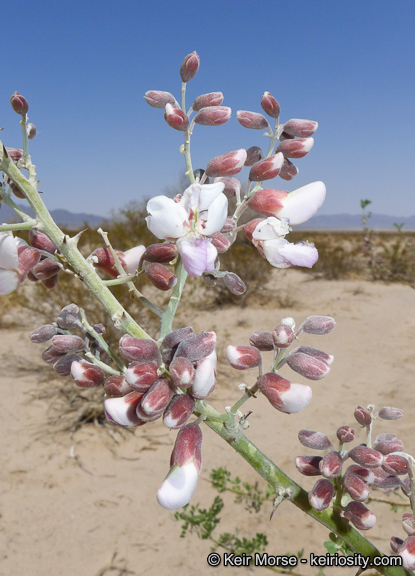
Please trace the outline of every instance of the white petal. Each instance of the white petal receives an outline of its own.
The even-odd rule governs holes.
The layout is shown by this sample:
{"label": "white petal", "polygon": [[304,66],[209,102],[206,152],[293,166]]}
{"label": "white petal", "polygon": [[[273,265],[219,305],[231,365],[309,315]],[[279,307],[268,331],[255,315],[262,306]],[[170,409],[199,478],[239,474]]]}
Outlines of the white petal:
{"label": "white petal", "polygon": [[150,215],[146,217],[147,225],[150,231],[159,239],[176,239],[184,235],[183,224],[187,219],[188,214],[181,204],[174,202],[174,200],[162,195],[152,198],[147,204],[147,210]]}
{"label": "white petal", "polygon": [[134,274],[137,270],[141,257],[144,253],[147,247],[140,245],[128,250],[124,254],[124,260],[126,265],[125,269],[128,274]]}
{"label": "white petal", "polygon": [[217,255],[217,251],[210,239],[198,238],[190,242],[183,240],[178,243],[179,251],[183,261],[183,265],[189,276],[201,276],[205,272],[209,272],[214,270],[214,265]]}
{"label": "white petal", "polygon": [[0,295],[6,295],[12,292],[17,288],[18,282],[18,276],[16,271],[7,269],[0,269]]}
{"label": "white petal", "polygon": [[213,201],[210,205],[207,211],[207,216],[205,226],[203,232],[204,235],[208,236],[212,234],[221,230],[226,222],[228,210],[228,199],[224,194],[220,193]]}
{"label": "white petal", "polygon": [[222,182],[213,182],[215,183],[202,185],[201,188],[199,198],[199,211],[207,210],[211,205],[221,194],[225,188],[225,184]]}
{"label": "white petal", "polygon": [[297,384],[293,383],[287,391],[280,394],[281,399],[283,402],[283,406],[280,410],[286,413],[297,413],[301,411],[307,407],[311,400],[312,396],[312,390],[309,386],[301,384]]}
{"label": "white petal", "polygon": [[315,215],[324,202],[326,194],[326,188],[323,182],[318,181],[302,187],[288,194],[286,198],[281,200],[283,207],[278,214],[279,217],[284,217],[289,219],[291,225],[296,225],[305,222]]}
{"label": "white petal", "polygon": [[284,218],[281,220],[277,218],[273,217],[269,217],[266,219],[259,223],[255,229],[252,236],[254,240],[270,240],[278,238],[284,236],[289,233],[290,229],[288,219]]}
{"label": "white petal", "polygon": [[122,426],[133,426],[139,424],[140,420],[137,415],[136,410],[137,405],[142,395],[136,392],[132,392],[123,397],[107,398],[104,402],[104,407],[107,414],[114,422]]}
{"label": "white petal", "polygon": [[157,493],[157,499],[160,505],[169,510],[176,510],[188,504],[196,489],[199,475],[195,465],[192,460],[180,467],[176,465],[172,467],[169,473]]}
{"label": "white petal", "polygon": [[284,246],[280,248],[279,253],[290,263],[295,266],[300,266],[310,268],[317,262],[318,258],[318,253],[317,249],[313,246],[306,244],[299,243],[295,244],[289,243]]}
{"label": "white petal", "polygon": [[13,236],[11,232],[0,232],[0,267],[6,269],[18,269],[18,256],[16,240]]}
{"label": "white petal", "polygon": [[216,353],[214,357],[208,357],[201,360],[196,370],[196,373],[194,381],[192,385],[192,393],[195,398],[200,399],[206,398],[212,390],[215,385]]}
{"label": "white petal", "polygon": [[290,265],[287,261],[285,257],[280,252],[283,247],[290,243],[283,238],[277,238],[277,239],[260,242],[261,245],[266,258],[271,265],[278,268],[285,268]]}

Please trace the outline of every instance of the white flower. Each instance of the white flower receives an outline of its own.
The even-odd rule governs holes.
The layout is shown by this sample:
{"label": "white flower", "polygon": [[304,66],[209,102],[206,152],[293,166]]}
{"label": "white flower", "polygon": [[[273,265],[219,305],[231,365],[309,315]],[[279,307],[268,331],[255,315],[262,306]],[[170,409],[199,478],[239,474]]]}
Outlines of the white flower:
{"label": "white flower", "polygon": [[273,217],[269,217],[258,224],[252,235],[253,243],[272,266],[279,268],[284,268],[292,266],[299,266],[311,268],[318,259],[318,253],[314,245],[302,242],[295,244],[288,242],[284,237],[290,230],[287,217],[280,219]]}
{"label": "white flower", "polygon": [[0,295],[5,295],[11,293],[16,289],[19,282],[19,276],[17,270],[19,265],[18,254],[18,246],[27,244],[19,238],[14,238],[11,232],[0,232]]}
{"label": "white flower", "polygon": [[158,196],[150,200],[147,205],[147,210],[149,214],[146,219],[149,230],[159,239],[176,240],[184,267],[190,276],[194,276],[214,270],[214,264],[218,252],[211,242],[209,236],[223,229],[227,216],[228,202],[226,196],[222,193],[225,185],[221,181],[206,185],[194,184],[188,187],[177,202],[165,196]]}
{"label": "white flower", "polygon": [[315,215],[324,202],[326,194],[326,188],[323,182],[317,181],[304,186],[290,193],[281,201],[283,208],[278,211],[278,218],[288,218],[291,225],[297,225],[305,222]]}
{"label": "white flower", "polygon": [[194,462],[190,461],[182,466],[174,465],[165,479],[157,493],[157,499],[160,505],[169,510],[176,510],[188,504],[196,489],[199,476],[199,472]]}

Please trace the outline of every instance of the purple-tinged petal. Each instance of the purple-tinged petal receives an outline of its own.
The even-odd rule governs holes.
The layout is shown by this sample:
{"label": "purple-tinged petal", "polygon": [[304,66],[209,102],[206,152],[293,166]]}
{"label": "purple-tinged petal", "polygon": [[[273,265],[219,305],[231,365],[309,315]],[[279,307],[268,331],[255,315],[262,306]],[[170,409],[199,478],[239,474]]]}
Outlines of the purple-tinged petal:
{"label": "purple-tinged petal", "polygon": [[200,276],[205,272],[210,272],[214,270],[214,265],[217,255],[217,250],[211,242],[210,239],[197,238],[191,242],[182,240],[179,244],[179,249],[183,262],[184,267],[190,277]]}
{"label": "purple-tinged petal", "polygon": [[289,243],[281,247],[279,250],[280,255],[284,257],[289,263],[295,266],[300,266],[310,268],[317,262],[318,258],[318,253],[317,249],[313,246],[308,244],[299,243],[295,244]]}

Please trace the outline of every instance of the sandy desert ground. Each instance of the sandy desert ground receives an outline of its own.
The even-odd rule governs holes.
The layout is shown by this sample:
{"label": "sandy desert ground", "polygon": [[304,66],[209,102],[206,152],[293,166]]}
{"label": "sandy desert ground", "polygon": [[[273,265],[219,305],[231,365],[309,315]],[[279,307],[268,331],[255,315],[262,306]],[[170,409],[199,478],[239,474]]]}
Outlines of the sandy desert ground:
{"label": "sandy desert ground", "polygon": [[[168,469],[169,458],[176,434],[158,422],[147,425],[115,441],[102,427],[86,426],[74,433],[57,433],[45,425],[52,410],[47,399],[38,396],[42,348],[31,344],[28,338],[29,327],[0,330],[2,418],[1,423],[0,475],[1,481],[0,516],[0,576],[111,576],[172,575],[267,574],[265,568],[210,568],[205,561],[211,545],[194,537],[179,539],[180,527],[156,501],[156,492]],[[236,372],[224,363],[224,350],[228,344],[248,344],[249,334],[255,330],[272,330],[284,316],[293,316],[298,324],[310,314],[332,315],[337,321],[337,328],[326,337],[304,335],[300,341],[334,354],[335,360],[330,374],[323,380],[312,383],[313,399],[309,408],[296,416],[277,413],[264,398],[252,399],[247,407],[251,411],[249,437],[307,490],[312,486],[312,479],[301,477],[294,465],[295,455],[311,453],[299,444],[296,434],[300,428],[323,431],[334,440],[336,428],[345,423],[354,426],[353,411],[357,405],[391,405],[405,409],[405,418],[395,422],[380,421],[375,432],[395,432],[403,441],[408,452],[415,452],[415,353],[415,291],[405,285],[372,283],[359,280],[329,281],[313,279],[299,271],[276,271],[270,284],[277,302],[282,295],[293,306],[281,309],[273,305],[272,294],[267,305],[259,308],[224,308],[196,313],[193,309],[181,313],[181,325],[192,324],[195,330],[213,330],[217,331],[221,360],[218,383],[210,403],[220,409],[238,399],[238,383],[253,384],[254,372]],[[304,547],[305,553],[326,554],[322,542],[328,538],[327,530],[286,502],[269,522],[270,504],[258,514],[248,512],[225,496],[226,505],[220,531],[239,529],[240,535],[252,536],[257,532],[266,532],[269,543],[267,552],[274,555],[297,552]],[[223,440],[204,427],[203,472],[193,502],[209,505],[215,494],[207,481],[211,468],[223,466],[247,480],[256,481],[256,475]],[[369,506],[378,515],[378,524],[369,534],[375,544],[388,554],[390,535],[403,536],[399,514],[392,513],[386,504],[373,503]],[[324,574],[356,574],[356,569],[344,568],[337,570],[330,569]],[[301,568],[301,574],[317,574],[317,569]],[[281,374],[291,378],[295,375],[285,366]],[[21,358],[30,370],[21,370]],[[295,381],[307,382],[296,374]],[[363,433],[359,430],[359,441],[364,441]]]}

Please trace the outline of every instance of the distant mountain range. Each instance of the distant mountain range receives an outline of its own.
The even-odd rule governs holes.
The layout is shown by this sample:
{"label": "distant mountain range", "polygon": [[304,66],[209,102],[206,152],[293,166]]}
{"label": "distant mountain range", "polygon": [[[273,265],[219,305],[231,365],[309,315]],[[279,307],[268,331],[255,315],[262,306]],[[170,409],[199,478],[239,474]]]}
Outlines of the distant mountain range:
{"label": "distant mountain range", "polygon": [[[361,230],[362,226],[361,215],[341,214],[328,215],[318,214],[307,222],[301,225],[295,227],[296,229],[313,230],[317,229],[324,230]],[[85,226],[95,228],[100,226],[109,219],[101,216],[85,213],[75,213],[62,209],[51,210],[51,214],[56,223],[64,227],[75,230],[80,229]],[[373,213],[367,222],[369,228],[377,230],[395,230],[394,223],[399,224],[404,223],[403,230],[415,230],[415,215],[406,217],[400,216],[390,216]],[[6,205],[1,205],[0,210],[0,222],[16,222],[18,219],[13,211]],[[27,206],[21,206],[23,209],[27,210]]]}

